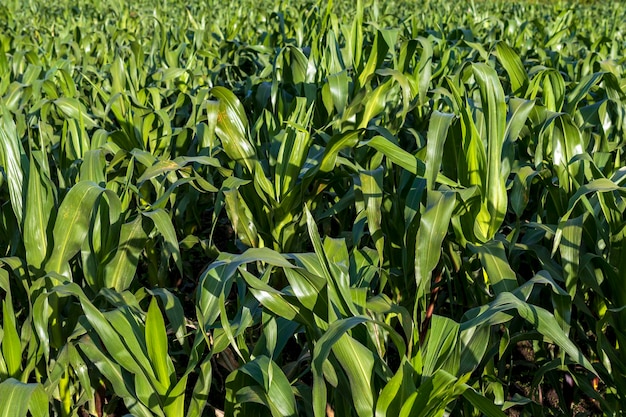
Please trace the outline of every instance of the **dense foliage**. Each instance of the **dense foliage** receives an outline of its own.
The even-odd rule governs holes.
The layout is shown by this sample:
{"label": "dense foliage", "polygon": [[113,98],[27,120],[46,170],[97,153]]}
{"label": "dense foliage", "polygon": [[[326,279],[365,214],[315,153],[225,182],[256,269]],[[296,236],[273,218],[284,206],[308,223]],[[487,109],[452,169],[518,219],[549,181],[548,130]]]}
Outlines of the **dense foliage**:
{"label": "dense foliage", "polygon": [[580,4],[406,1],[267,2],[93,1],[6,1],[0,4],[0,416],[202,416],[388,416],[619,415],[626,406],[626,237],[626,134],[626,9],[621,2]]}

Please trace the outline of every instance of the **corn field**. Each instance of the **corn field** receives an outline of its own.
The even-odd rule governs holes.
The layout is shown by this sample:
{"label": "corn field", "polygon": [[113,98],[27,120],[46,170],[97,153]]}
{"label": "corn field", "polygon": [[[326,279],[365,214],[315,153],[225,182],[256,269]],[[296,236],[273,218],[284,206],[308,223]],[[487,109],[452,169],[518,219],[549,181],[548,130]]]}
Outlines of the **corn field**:
{"label": "corn field", "polygon": [[376,0],[265,0],[240,2],[4,0],[0,10],[0,417],[80,416],[193,417],[207,416],[406,417],[465,416],[621,416],[626,407],[626,12],[624,2],[440,1]]}

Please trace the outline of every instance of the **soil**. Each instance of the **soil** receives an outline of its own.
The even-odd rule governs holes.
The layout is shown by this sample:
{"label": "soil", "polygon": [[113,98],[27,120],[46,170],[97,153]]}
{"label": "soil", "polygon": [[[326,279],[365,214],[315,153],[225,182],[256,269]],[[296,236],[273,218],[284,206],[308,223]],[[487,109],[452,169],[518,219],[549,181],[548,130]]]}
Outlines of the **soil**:
{"label": "soil", "polygon": [[[588,416],[603,416],[602,411],[596,401],[588,397],[578,389],[568,375],[561,378],[561,387],[555,387],[546,382],[533,389],[532,384],[535,371],[539,368],[531,341],[525,340],[517,343],[512,351],[513,365],[512,375],[518,375],[517,379],[509,389],[509,401],[516,394],[532,400],[543,407],[545,411],[544,415],[581,417]],[[531,416],[528,406],[517,406],[506,409],[505,414],[512,417]],[[561,405],[557,388],[563,393],[563,397],[572,399],[570,404]]]}

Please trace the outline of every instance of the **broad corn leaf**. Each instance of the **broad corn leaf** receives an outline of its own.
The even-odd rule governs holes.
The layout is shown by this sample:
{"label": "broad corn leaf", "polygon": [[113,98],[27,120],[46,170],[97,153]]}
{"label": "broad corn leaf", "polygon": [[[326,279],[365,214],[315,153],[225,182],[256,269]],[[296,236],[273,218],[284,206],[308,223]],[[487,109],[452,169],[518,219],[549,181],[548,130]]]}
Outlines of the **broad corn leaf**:
{"label": "broad corn leaf", "polygon": [[372,171],[362,171],[359,175],[361,182],[361,187],[367,214],[368,227],[372,238],[379,254],[379,258],[382,262],[384,258],[383,252],[385,243],[383,233],[381,227],[382,218],[383,182],[383,167],[377,169]]}
{"label": "broad corn leaf", "polygon": [[115,392],[126,400],[126,405],[131,413],[139,417],[153,417],[154,415],[147,407],[140,402],[136,400],[136,394],[132,388],[132,383],[129,377],[124,371],[119,362],[108,357],[93,341],[88,338],[83,338],[78,345],[79,349],[86,354],[99,370],[107,379],[111,384]]}
{"label": "broad corn leaf", "polygon": [[229,90],[223,87],[214,87],[211,91],[212,95],[219,100],[219,107],[215,109],[218,113],[216,128],[216,132],[221,141],[225,151],[233,160],[245,166],[250,173],[253,172],[254,166],[253,162],[256,158],[254,149],[248,138],[248,119],[241,103],[235,95]]}
{"label": "broad corn leaf", "polygon": [[462,379],[457,378],[444,370],[438,370],[430,377],[426,378],[413,394],[407,400],[403,405],[398,416],[403,417],[433,417],[443,415],[448,405],[468,388]]}
{"label": "broad corn leaf", "polygon": [[67,97],[62,97],[55,100],[54,103],[57,107],[63,114],[69,118],[74,119],[78,121],[88,127],[93,127],[97,125],[95,121],[89,116],[83,104],[76,99]]}
{"label": "broad corn leaf", "polygon": [[[297,409],[294,395],[289,382],[280,368],[269,358],[265,356],[259,356],[236,371],[238,373],[244,373],[250,376],[266,395],[261,396],[264,400],[265,405],[269,408],[274,417],[282,416],[289,417],[297,415]],[[245,390],[247,387],[244,386],[239,389]]]}
{"label": "broad corn leaf", "polygon": [[412,393],[415,392],[416,388],[413,375],[414,371],[413,367],[408,361],[404,361],[398,369],[396,373],[387,383],[380,393],[376,403],[375,417],[390,417],[399,415],[401,407]]}
{"label": "broad corn leaf", "polygon": [[146,333],[145,333],[148,357],[154,367],[156,376],[164,387],[168,387],[175,382],[175,372],[173,364],[168,355],[168,342],[166,332],[165,323],[161,314],[156,298],[152,298],[146,317]]}
{"label": "broad corn leaf", "polygon": [[484,270],[484,274],[491,284],[496,295],[505,292],[510,292],[514,290],[518,287],[516,275],[509,265],[504,247],[501,242],[491,241],[483,245],[471,246],[472,251],[478,254],[480,260]]}
{"label": "broad corn leaf", "polygon": [[502,151],[505,138],[506,120],[506,105],[504,97],[504,93],[496,72],[490,67],[485,64],[473,64],[473,72],[479,87],[483,114],[485,119],[487,140],[487,155],[486,180],[482,188],[483,198],[480,211],[476,220],[475,231],[480,240],[485,241],[493,237],[501,225],[507,210],[508,204],[506,190],[505,179],[501,177]]}
{"label": "broad corn leaf", "polygon": [[54,198],[52,194],[52,186],[48,178],[44,177],[45,174],[41,172],[36,161],[32,157],[29,165],[30,169],[29,172],[24,224],[24,243],[26,250],[27,259],[30,265],[37,269],[41,268],[48,255],[49,247],[49,220],[54,207]]}
{"label": "broad corn leaf", "polygon": [[578,363],[587,369],[591,373],[595,374],[596,372],[589,361],[563,331],[552,313],[543,308],[529,304],[521,300],[512,293],[505,292],[497,296],[495,300],[485,309],[476,316],[471,319],[461,323],[461,329],[478,326],[495,318],[496,322],[491,322],[491,325],[501,321],[503,316],[498,314],[515,309],[519,315],[533,325],[537,331],[546,337],[553,343],[559,346],[574,362]]}
{"label": "broad corn leaf", "polygon": [[453,320],[442,316],[434,315],[432,318],[431,325],[424,346],[422,377],[422,382],[433,376],[437,371],[442,369],[454,375],[458,373],[460,363],[459,324]]}
{"label": "broad corn leaf", "polygon": [[503,41],[501,41],[496,44],[496,56],[507,72],[511,83],[511,87],[513,91],[513,94],[523,96],[529,83],[528,75],[519,55],[508,45]]}
{"label": "broad corn leaf", "polygon": [[324,381],[323,367],[333,347],[338,340],[345,335],[346,332],[358,324],[366,322],[368,319],[361,317],[353,317],[351,318],[338,321],[331,324],[325,334],[318,341],[315,346],[312,358],[313,380],[313,409],[316,417],[322,417],[325,415],[327,395],[326,390],[326,385]]}
{"label": "broad corn leaf", "polygon": [[352,398],[356,412],[360,417],[371,416],[374,408],[374,400],[372,390],[372,386],[373,370],[376,358],[374,353],[348,335],[346,334],[334,343],[332,350],[348,377],[352,394]]}
{"label": "broad corn leaf", "polygon": [[211,358],[209,357],[200,364],[198,368],[198,379],[193,389],[187,414],[188,417],[200,417],[208,401],[208,393],[209,395],[212,379],[212,373]]}
{"label": "broad corn leaf", "polygon": [[141,335],[138,330],[136,321],[130,317],[123,310],[113,310],[104,314],[98,310],[87,298],[82,290],[75,283],[69,283],[55,288],[55,292],[64,295],[71,295],[77,297],[81,304],[85,316],[96,332],[101,342],[106,348],[108,353],[115,362],[138,378],[144,385],[137,387],[138,396],[148,398],[150,389],[153,394],[164,395],[166,391],[165,387],[157,380],[146,353],[145,340],[140,340]]}
{"label": "broad corn leaf", "polygon": [[61,203],[55,222],[53,232],[53,241],[55,249],[46,264],[45,269],[50,272],[58,272],[64,274],[68,273],[67,264],[70,259],[79,251],[83,241],[87,236],[91,219],[91,214],[97,200],[105,190],[93,182],[83,182],[81,181],[71,188]]}
{"label": "broad corn leaf", "polygon": [[581,254],[580,249],[582,245],[583,233],[583,216],[579,216],[575,218],[567,220],[562,230],[562,238],[559,250],[563,266],[563,273],[565,280],[565,289],[573,299],[576,293],[577,282],[579,278],[580,258]]}
{"label": "broad corn leaf", "polygon": [[0,417],[25,417],[28,415],[35,417],[45,417],[49,416],[49,409],[48,398],[41,384],[35,383],[25,384],[11,378],[0,383]]}
{"label": "broad corn leaf", "polygon": [[442,243],[448,231],[448,228],[456,200],[453,192],[428,191],[428,204],[420,219],[420,225],[416,236],[415,255],[415,278],[417,286],[417,299],[423,297],[430,289],[430,283],[432,272],[436,267],[440,260]]}
{"label": "broad corn leaf", "polygon": [[454,119],[454,115],[449,113],[442,113],[436,110],[431,116],[428,130],[427,145],[426,169],[425,176],[427,183],[428,190],[433,190],[440,169],[444,146],[450,125]]}
{"label": "broad corn leaf", "polygon": [[292,191],[299,178],[301,169],[305,162],[312,142],[312,138],[306,128],[312,116],[313,107],[306,108],[306,101],[303,97],[296,100],[296,108],[289,118],[279,149],[275,174],[276,200],[280,202],[288,193]]}
{"label": "broad corn leaf", "polygon": [[418,176],[424,175],[425,169],[423,162],[397,145],[382,136],[376,136],[371,139],[362,142],[361,147],[366,145],[380,152],[393,163],[403,168],[409,172]]}
{"label": "broad corn leaf", "polygon": [[153,210],[141,213],[152,220],[156,228],[163,237],[164,241],[164,249],[167,259],[172,257],[179,271],[182,272],[182,262],[180,253],[180,249],[177,236],[172,221],[167,212],[162,209]]}
{"label": "broad corn leaf", "polygon": [[237,188],[226,188],[222,190],[226,203],[226,208],[228,216],[233,226],[234,231],[244,244],[249,247],[257,247],[260,245],[257,227],[251,213],[250,209]]}
{"label": "broad corn leaf", "polygon": [[358,80],[359,87],[365,87],[368,83],[376,70],[379,68],[385,57],[389,49],[389,47],[382,32],[377,30],[368,60],[364,68],[360,73]]}
{"label": "broad corn leaf", "polygon": [[23,215],[23,191],[24,171],[29,171],[22,165],[27,165],[28,161],[25,154],[13,120],[9,117],[8,113],[4,113],[0,118],[0,140],[1,162],[7,178],[11,205],[19,226],[21,227]]}
{"label": "broad corn leaf", "polygon": [[469,401],[479,410],[488,417],[504,417],[507,415],[491,401],[489,399],[478,393],[472,388],[468,387],[463,393],[463,397]]}
{"label": "broad corn leaf", "polygon": [[3,321],[3,333],[1,343],[1,350],[7,369],[9,377],[15,378],[19,378],[20,376],[22,365],[22,352],[21,341],[16,326],[15,318],[8,307],[6,301],[2,301]]}
{"label": "broad corn leaf", "polygon": [[103,273],[103,283],[106,288],[114,288],[120,292],[128,289],[134,279],[141,252],[144,248],[147,237],[143,227],[142,217],[140,216],[134,220],[122,225],[119,238],[119,246],[116,247],[116,251],[114,257],[105,265]]}

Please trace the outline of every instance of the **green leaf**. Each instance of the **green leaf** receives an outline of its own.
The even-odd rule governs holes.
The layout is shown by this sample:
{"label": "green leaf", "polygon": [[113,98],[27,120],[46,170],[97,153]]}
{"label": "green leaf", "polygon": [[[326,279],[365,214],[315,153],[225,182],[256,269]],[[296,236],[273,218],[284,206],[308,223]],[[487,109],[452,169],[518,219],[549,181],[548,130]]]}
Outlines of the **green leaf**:
{"label": "green leaf", "polygon": [[517,53],[503,41],[499,41],[496,45],[496,56],[506,71],[509,76],[513,95],[523,96],[529,83],[529,79],[521,59]]}
{"label": "green leaf", "polygon": [[22,354],[21,341],[16,326],[15,318],[12,314],[5,301],[2,302],[3,318],[3,333],[1,341],[2,352],[7,368],[9,377],[19,378],[22,370]]}
{"label": "green leaf", "polygon": [[[297,416],[297,410],[295,397],[290,384],[284,373],[276,363],[266,356],[259,356],[238,369],[235,374],[229,375],[229,380],[234,381],[236,374],[240,372],[249,375],[267,395],[263,397],[263,403],[271,410],[272,416],[277,417]],[[239,386],[240,389],[247,388]]]}
{"label": "green leaf", "polygon": [[360,171],[359,178],[361,182],[361,188],[367,215],[368,227],[371,236],[379,255],[380,262],[384,261],[384,247],[385,245],[383,232],[381,228],[382,218],[383,184],[384,169],[380,167],[372,171]]}
{"label": "green leaf", "polygon": [[24,227],[24,233],[23,237],[28,263],[37,269],[41,268],[48,255],[49,241],[48,235],[50,216],[53,211],[54,205],[54,198],[52,194],[52,185],[47,177],[46,179],[39,169],[37,162],[31,157],[30,164],[25,212]]}
{"label": "green leaf", "polygon": [[456,200],[454,192],[428,191],[428,204],[420,219],[420,225],[416,236],[415,255],[415,278],[417,286],[417,291],[416,296],[418,299],[424,296],[430,289],[431,274],[439,262],[443,240],[448,232],[448,228]]}
{"label": "green leaf", "polygon": [[255,247],[259,246],[259,239],[258,228],[247,203],[242,197],[238,188],[230,188],[228,183],[225,181],[221,191],[224,196],[226,203],[226,211],[235,232],[241,241],[248,247]]}
{"label": "green leaf", "polygon": [[399,414],[400,417],[411,417],[442,416],[449,404],[462,394],[467,388],[466,384],[444,370],[439,370],[431,377],[426,378],[418,388],[407,400],[403,405]]}
{"label": "green leaf", "polygon": [[416,387],[413,378],[414,371],[412,365],[405,359],[404,359],[396,374],[390,379],[382,390],[377,400],[375,414],[376,417],[390,417],[399,415],[401,407],[412,393],[416,391]]}
{"label": "green leaf", "polygon": [[256,158],[254,147],[249,141],[248,122],[247,116],[241,103],[235,95],[229,90],[223,87],[215,87],[211,89],[211,93],[219,102],[219,107],[213,110],[218,112],[216,128],[216,132],[222,143],[225,152],[232,160],[244,165],[251,174],[254,168],[253,162]]}
{"label": "green leaf", "polygon": [[388,95],[393,85],[391,79],[378,86],[372,91],[366,94],[363,100],[365,103],[365,107],[361,116],[361,121],[358,127],[360,129],[368,127],[374,120],[385,108],[388,102]]}
{"label": "green leaf", "polygon": [[28,161],[17,132],[16,126],[11,117],[5,112],[0,119],[0,149],[2,158],[0,161],[5,173],[7,179],[11,204],[14,213],[18,223],[18,227],[21,228],[23,215],[23,172],[28,171],[21,166],[27,165]]}
{"label": "green leaf", "polygon": [[78,99],[67,97],[62,97],[55,100],[54,99],[54,103],[61,112],[67,117],[71,119],[75,119],[89,128],[96,127],[97,123],[89,116],[85,107]]}
{"label": "green leaf", "polygon": [[135,319],[131,317],[127,310],[123,311],[119,309],[103,313],[96,308],[85,295],[78,285],[72,283],[55,287],[53,291],[63,295],[71,295],[78,298],[87,319],[95,331],[107,352],[116,363],[135,376],[143,385],[136,388],[139,398],[147,398],[155,395],[163,395],[166,391],[164,387],[156,377],[146,354],[145,340],[139,340],[140,334],[139,327]]}
{"label": "green leaf", "polygon": [[146,317],[145,328],[145,333],[148,356],[154,368],[156,376],[164,387],[168,387],[175,382],[176,378],[175,370],[172,362],[168,355],[168,341],[166,333],[165,323],[158,305],[156,298],[152,298]]}
{"label": "green leaf", "polygon": [[[36,383],[25,384],[11,378],[0,383],[0,397],[3,401],[0,401],[0,417],[25,417],[28,415],[35,417],[49,417],[48,398],[41,384]],[[26,413],[30,410],[30,414]]]}
{"label": "green leaf", "polygon": [[171,160],[158,160],[155,164],[147,168],[142,175],[137,181],[139,185],[147,180],[148,180],[164,173],[170,172],[181,168],[181,165],[175,161]]}
{"label": "green leaf", "polygon": [[81,181],[71,188],[61,203],[55,222],[53,232],[53,243],[55,249],[47,263],[45,269],[49,272],[56,272],[64,274],[69,273],[67,263],[79,250],[88,233],[91,219],[91,214],[97,200],[105,190],[93,182]]}
{"label": "green leaf", "polygon": [[161,209],[157,209],[155,210],[142,212],[143,215],[149,218],[153,221],[156,228],[163,237],[164,241],[164,250],[167,259],[173,258],[178,269],[181,274],[183,269],[179,245],[175,230],[171,218],[165,210]]}
{"label": "green leaf", "polygon": [[[356,146],[359,141],[361,130],[354,130],[333,136],[325,148],[324,154],[320,163],[318,166],[319,171],[324,172],[329,172],[334,169],[337,161],[338,154],[343,148]],[[314,174],[313,170],[310,170],[307,176]]]}
{"label": "green leaf", "polygon": [[376,136],[373,138],[362,142],[359,146],[368,146],[373,148],[385,155],[390,161],[415,175],[420,176],[424,175],[425,171],[425,167],[423,162],[417,158],[382,136]]}
{"label": "green leaf", "polygon": [[347,333],[333,344],[332,350],[348,377],[352,398],[356,412],[360,417],[371,416],[373,413],[374,405],[373,386],[372,382],[374,365],[377,359],[378,359],[373,352],[351,337]]}
{"label": "green leaf", "polygon": [[282,317],[288,320],[294,320],[307,323],[313,327],[313,323],[301,317],[300,312],[300,307],[287,301],[284,296],[280,291],[276,290],[251,274],[244,270],[241,270],[240,273],[250,288],[249,289],[252,295],[266,308],[278,317]]}
{"label": "green leaf", "polygon": [[142,224],[142,218],[141,216],[130,222],[123,224],[121,228],[118,245],[115,249],[115,256],[105,265],[103,274],[104,278],[103,283],[105,287],[115,289],[120,293],[128,289],[134,280],[141,253],[144,248],[147,237]]}
{"label": "green leaf", "polygon": [[422,49],[417,71],[414,74],[418,84],[419,98],[420,105],[425,105],[428,99],[428,89],[431,83],[433,62],[433,44],[428,38],[418,37],[417,39],[421,45]]}
{"label": "green leaf", "polygon": [[105,154],[102,149],[88,150],[83,156],[83,162],[80,168],[80,179],[83,181],[91,181],[101,186],[105,185],[106,180],[105,176],[106,164]]}
{"label": "green leaf", "polygon": [[579,277],[579,269],[581,250],[583,243],[583,215],[572,219],[568,219],[562,229],[562,237],[559,249],[563,266],[563,273],[565,280],[565,289],[573,299],[577,290],[577,284]]}
{"label": "green leaf", "polygon": [[490,241],[482,245],[470,245],[470,249],[474,252],[478,254],[485,273],[493,288],[496,295],[505,292],[510,292],[516,289],[518,286],[516,275],[509,265],[504,247],[501,242],[494,241]]}
{"label": "green leaf", "polygon": [[469,387],[464,391],[463,396],[465,398],[473,404],[476,409],[480,410],[485,416],[490,417],[504,417],[507,415],[490,400],[482,395],[478,394],[473,388]]}
{"label": "green leaf", "polygon": [[229,293],[232,283],[233,271],[226,272],[229,265],[222,261],[215,261],[201,274],[196,296],[197,300],[196,308],[199,322],[205,332],[209,331],[211,327],[220,314],[219,301],[223,293]]}
{"label": "green leaf", "polygon": [[429,377],[433,376],[438,370],[442,369],[454,375],[458,373],[460,364],[459,324],[451,319],[433,314],[430,327],[424,347],[422,377],[422,381]]}
{"label": "green leaf", "polygon": [[139,402],[133,388],[133,384],[129,374],[124,372],[119,361],[110,359],[90,338],[82,338],[78,344],[79,348],[98,369],[111,385],[116,394],[124,400],[126,406],[133,415],[139,417],[154,417],[154,414],[146,406]]}
{"label": "green leaf", "polygon": [[[512,293],[505,292],[498,295],[495,300],[473,318],[461,323],[461,329],[478,326],[484,323],[495,324],[489,320],[500,317],[500,313],[506,312],[515,309],[520,316],[536,328],[538,332],[547,337],[553,343],[557,345],[574,361],[583,366],[592,373],[596,374],[595,370],[589,361],[563,331],[561,327],[552,313],[541,307],[529,304],[521,300]],[[467,315],[471,314],[472,310],[466,314]]]}
{"label": "green leaf", "polygon": [[331,114],[333,109],[334,109],[340,117],[342,115],[348,103],[349,97],[349,84],[350,80],[348,76],[347,70],[343,70],[343,71],[329,75],[327,84],[324,85],[322,89],[322,97],[328,113]]}
{"label": "green leaf", "polygon": [[171,328],[175,331],[176,337],[181,345],[185,344],[186,329],[185,326],[185,316],[183,307],[179,298],[166,289],[160,288],[147,289],[147,293],[160,298]]}
{"label": "green leaf", "polygon": [[496,72],[485,63],[472,64],[473,73],[479,88],[482,108],[486,126],[487,160],[486,181],[482,190],[483,196],[481,209],[477,216],[475,229],[479,238],[483,241],[491,239],[498,230],[504,219],[508,203],[505,180],[501,175],[502,165],[502,151],[505,139],[506,121],[506,104],[503,89]]}
{"label": "green leaf", "polygon": [[351,317],[336,321],[331,324],[328,329],[315,345],[312,358],[313,384],[313,406],[315,417],[321,417],[325,416],[327,394],[325,384],[323,378],[323,366],[334,345],[348,331],[355,326],[369,320],[363,317]]}
{"label": "green leaf", "polygon": [[444,113],[438,111],[434,111],[430,118],[429,126],[427,136],[427,149],[425,177],[427,181],[428,190],[433,190],[442,161],[443,151],[449,128],[455,117],[454,114]]}
{"label": "green leaf", "polygon": [[203,415],[203,411],[207,404],[212,381],[212,369],[211,362],[212,358],[208,357],[198,366],[198,378],[192,392],[190,403],[187,413],[187,417],[200,417]]}
{"label": "green leaf", "polygon": [[[566,223],[570,217],[579,201],[588,202],[586,195],[590,193],[602,193],[616,191],[623,195],[626,195],[626,188],[621,187],[611,180],[603,178],[593,180],[579,188],[573,196],[569,199],[568,206],[568,210],[561,216],[557,230],[555,234],[552,251],[553,256],[556,252],[561,242],[564,227],[566,226]],[[592,208],[589,212],[593,213]]]}
{"label": "green leaf", "polygon": [[277,203],[284,199],[288,193],[292,191],[300,175],[300,172],[306,160],[310,147],[312,143],[312,139],[307,128],[310,124],[313,112],[313,106],[306,107],[307,103],[306,98],[298,97],[295,102],[295,109],[290,115],[285,130],[285,134],[280,145],[275,168],[275,176],[274,181],[276,189],[275,197],[276,196]]}
{"label": "green leaf", "polygon": [[382,32],[380,31],[376,31],[374,39],[367,63],[359,75],[358,82],[359,88],[364,87],[370,80],[373,76],[376,69],[380,68],[390,47],[385,40]]}

